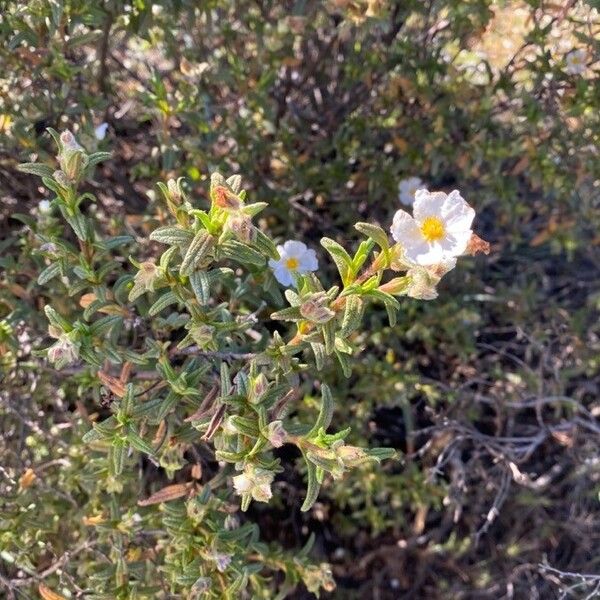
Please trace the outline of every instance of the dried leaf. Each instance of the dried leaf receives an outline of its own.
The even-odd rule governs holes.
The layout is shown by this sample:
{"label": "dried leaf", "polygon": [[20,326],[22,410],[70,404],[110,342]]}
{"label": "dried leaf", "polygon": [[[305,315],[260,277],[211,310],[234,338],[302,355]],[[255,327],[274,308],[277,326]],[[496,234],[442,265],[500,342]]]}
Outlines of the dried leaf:
{"label": "dried leaf", "polygon": [[190,422],[199,420],[208,413],[212,406],[214,401],[217,396],[220,388],[216,385],[211,388],[211,389],[197,410],[183,421]]}
{"label": "dried leaf", "polygon": [[488,255],[490,251],[490,244],[486,241],[481,238],[474,233],[473,232],[470,238],[466,249],[466,253],[470,255],[475,255],[481,253]]}
{"label": "dried leaf", "polygon": [[97,372],[98,377],[103,385],[109,389],[113,394],[119,398],[123,398],[125,394],[125,387],[124,382],[117,378],[105,373],[102,370]]}
{"label": "dried leaf", "polygon": [[41,582],[38,587],[39,593],[43,600],[66,600],[65,597],[53,591]]}
{"label": "dried leaf", "polygon": [[22,490],[29,488],[35,481],[37,477],[34,471],[29,467],[21,476],[19,480],[19,488]]}
{"label": "dried leaf", "polygon": [[146,499],[137,501],[139,506],[148,506],[178,499],[186,496],[193,483],[189,482],[184,484],[175,484],[167,486],[163,488]]}
{"label": "dried leaf", "polygon": [[207,430],[202,439],[205,440],[209,440],[213,437],[223,420],[226,408],[226,404],[222,404],[217,411],[213,417],[210,422]]}

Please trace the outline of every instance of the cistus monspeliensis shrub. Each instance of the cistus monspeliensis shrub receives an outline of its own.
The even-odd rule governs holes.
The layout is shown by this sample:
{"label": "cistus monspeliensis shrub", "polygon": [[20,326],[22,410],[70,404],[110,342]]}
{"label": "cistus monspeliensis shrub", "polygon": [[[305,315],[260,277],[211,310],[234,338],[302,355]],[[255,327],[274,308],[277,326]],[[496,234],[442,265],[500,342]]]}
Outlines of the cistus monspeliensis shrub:
{"label": "cistus monspeliensis shrub", "polygon": [[[554,2],[531,0],[330,0],[319,2],[264,0],[6,0],[0,6],[0,596],[12,599],[247,597],[306,599],[315,595],[350,600],[591,597],[597,590],[600,513],[598,506],[599,239],[600,23],[597,0]],[[473,229],[494,248],[488,257],[461,256],[488,248]]]}
{"label": "cistus monspeliensis shrub", "polygon": [[[102,577],[117,597],[149,594],[152,567],[140,559],[134,567],[126,557],[151,551],[171,590],[192,597],[232,598],[241,593],[285,595],[300,578],[310,591],[331,590],[335,585],[328,566],[309,563],[310,544],[295,557],[261,542],[258,526],[240,516],[253,502],[272,503],[274,480],[291,465],[282,463],[276,451],[286,445],[295,446],[302,459],[298,466],[307,481],[302,512],[313,507],[325,477],[337,478],[368,460],[394,459],[394,449],[358,447],[345,442],[353,423],[336,432],[330,426],[336,400],[343,402],[319,375],[329,361],[337,361],[348,378],[352,371],[355,334],[363,328],[363,315],[374,304],[384,305],[391,325],[395,325],[400,296],[434,299],[439,279],[454,268],[460,255],[489,249],[472,230],[475,212],[456,190],[448,194],[420,189],[415,194],[413,213],[397,210],[389,234],[376,224],[357,222],[355,227],[365,238],[352,253],[331,238],[321,239],[321,258],[301,240],[289,240],[279,246],[253,219],[267,205],[248,198],[240,176],[211,175],[209,204],[189,199],[182,179],[159,185],[164,203],[163,222],[141,240],[122,233],[108,238],[84,206],[96,198],[78,189],[97,164],[110,158],[108,152],[87,153],[70,131],[51,132],[58,146],[58,169],[41,163],[23,163],[19,170],[39,177],[54,196],[33,228],[47,263],[37,279],[39,285],[50,285],[80,308],[62,315],[60,304],[47,303],[48,335],[56,340],[46,350],[48,361],[58,369],[87,370],[102,383],[104,411],[89,418],[90,428],[81,438],[87,450],[82,487],[99,509],[89,523],[98,529],[97,544],[112,560],[90,578]],[[144,463],[162,470],[167,486],[153,486],[148,498],[131,497],[144,475]],[[298,388],[306,381],[320,393],[320,410],[298,417]],[[325,287],[319,277],[319,263],[328,255],[339,272],[339,283]],[[267,583],[267,575],[282,570],[285,580]],[[143,547],[136,542],[135,535],[146,536]]]}

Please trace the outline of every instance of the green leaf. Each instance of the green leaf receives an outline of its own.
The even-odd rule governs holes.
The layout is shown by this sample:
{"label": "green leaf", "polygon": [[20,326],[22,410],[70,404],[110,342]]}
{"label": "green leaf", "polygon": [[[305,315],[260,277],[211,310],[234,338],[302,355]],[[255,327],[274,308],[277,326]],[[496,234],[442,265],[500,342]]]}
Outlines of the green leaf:
{"label": "green leaf", "polygon": [[295,321],[300,321],[305,320],[300,313],[299,307],[287,307],[271,314],[270,317],[272,320]]}
{"label": "green leaf", "polygon": [[243,264],[247,264],[259,266],[265,266],[265,260],[264,256],[252,248],[236,240],[230,240],[221,244],[219,248],[223,257],[231,259]]}
{"label": "green leaf", "polygon": [[52,307],[50,305],[46,305],[44,308],[45,313],[49,321],[52,325],[65,332],[70,332],[73,328],[71,324],[63,317]]}
{"label": "green leaf", "polygon": [[88,168],[92,167],[99,163],[107,160],[112,157],[112,152],[100,151],[90,154],[88,157]]}
{"label": "green leaf", "polygon": [[329,426],[333,417],[334,403],[332,395],[329,386],[326,384],[322,384],[321,389],[321,393],[322,399],[320,411],[317,419],[314,425],[305,437],[310,438],[318,434],[320,429],[326,430]]}
{"label": "green leaf", "polygon": [[325,346],[323,344],[316,342],[310,343],[315,359],[316,367],[318,371],[322,370],[325,364],[326,358]]}
{"label": "green leaf", "polygon": [[111,447],[110,456],[111,454],[111,462],[112,470],[114,475],[119,475],[122,473],[126,456],[127,448],[126,446],[122,444],[120,440],[117,440]]}
{"label": "green leaf", "polygon": [[389,249],[389,242],[387,234],[380,226],[363,222],[357,222],[354,227],[357,230],[370,238],[385,251]]}
{"label": "green leaf", "polygon": [[204,271],[195,271],[190,276],[189,280],[195,295],[200,305],[206,305],[210,300],[210,276]]}
{"label": "green leaf", "polygon": [[180,267],[180,273],[183,275],[190,275],[196,266],[204,261],[215,245],[215,238],[207,231],[203,229],[198,232],[190,244],[186,252]]}
{"label": "green leaf", "polygon": [[347,355],[343,353],[336,349],[335,354],[339,362],[345,377],[348,378],[351,376],[351,368],[349,359]]}
{"label": "green leaf", "polygon": [[300,510],[303,512],[307,512],[313,506],[317,499],[320,489],[320,484],[317,475],[317,468],[315,464],[309,460],[305,454],[305,460],[307,467],[307,490],[305,499]]}
{"label": "green leaf", "polygon": [[188,244],[193,240],[194,236],[192,232],[175,226],[164,226],[166,227],[161,227],[153,231],[149,236],[151,240],[170,245],[179,245]]}
{"label": "green leaf", "polygon": [[347,285],[350,281],[352,274],[352,258],[340,244],[329,238],[325,237],[321,239],[321,245],[325,248],[332,258],[337,268],[343,283]]}
{"label": "green leaf", "polygon": [[46,177],[51,178],[53,174],[54,170],[50,166],[40,163],[22,163],[17,166],[17,170],[21,172],[35,175],[41,177]]}
{"label": "green leaf", "polygon": [[256,239],[254,240],[254,244],[258,250],[262,253],[275,260],[279,260],[280,256],[276,246],[272,240],[260,230],[256,228]]}
{"label": "green leaf", "polygon": [[113,315],[109,315],[100,319],[92,324],[90,328],[90,333],[94,336],[99,337],[103,337],[107,336],[111,329],[117,325],[122,324],[123,319],[119,316]]}
{"label": "green leaf", "polygon": [[129,426],[127,432],[127,439],[133,448],[150,456],[154,455],[154,451],[153,447],[142,438],[139,435],[133,426]]}
{"label": "green leaf", "polygon": [[165,308],[180,301],[173,291],[169,291],[162,295],[150,308],[148,312],[148,316],[154,316],[161,312]]}
{"label": "green leaf", "polygon": [[341,328],[339,334],[342,338],[347,337],[349,334],[358,329],[361,324],[364,312],[364,303],[358,295],[351,295],[346,297],[346,303],[345,305]]}
{"label": "green leaf", "polygon": [[332,319],[321,326],[319,328],[322,334],[326,355],[330,355],[333,353],[335,346],[336,321]]}
{"label": "green leaf", "polygon": [[61,263],[57,262],[50,265],[43,270],[39,275],[37,281],[38,285],[45,285],[49,281],[55,277],[60,273],[60,264]]}

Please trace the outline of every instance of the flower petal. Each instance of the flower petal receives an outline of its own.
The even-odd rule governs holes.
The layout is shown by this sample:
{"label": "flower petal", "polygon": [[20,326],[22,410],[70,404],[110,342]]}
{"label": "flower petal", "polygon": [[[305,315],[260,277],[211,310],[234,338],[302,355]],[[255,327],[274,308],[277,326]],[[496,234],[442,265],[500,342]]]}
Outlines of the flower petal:
{"label": "flower petal", "polygon": [[395,241],[401,243],[404,247],[406,244],[417,243],[423,240],[420,230],[417,223],[410,214],[403,210],[397,210],[393,218],[393,222],[390,230]]}
{"label": "flower petal", "polygon": [[428,217],[435,216],[443,219],[442,211],[442,207],[448,196],[443,192],[430,192],[425,189],[419,189],[415,195],[415,201],[413,207],[413,212],[414,218],[419,224]]}
{"label": "flower petal", "polygon": [[299,266],[298,270],[300,273],[304,273],[318,270],[318,262],[315,250],[309,248],[299,259]]}
{"label": "flower petal", "polygon": [[406,250],[406,255],[413,263],[423,266],[428,266],[437,264],[443,261],[446,255],[442,246],[438,243],[428,244],[425,240],[423,243],[408,250]]}
{"label": "flower petal", "polygon": [[273,269],[274,276],[280,284],[287,287],[293,285],[294,281],[293,277],[290,271],[286,268],[284,264],[277,264]]}
{"label": "flower petal", "polygon": [[304,254],[308,249],[306,245],[302,242],[293,240],[289,240],[284,243],[283,248],[284,253],[288,256],[298,258]]}
{"label": "flower petal", "polygon": [[454,190],[447,198],[444,203],[442,209],[442,213],[445,223],[447,231],[453,233],[470,231],[473,220],[475,216],[475,210],[463,199],[458,190]]}

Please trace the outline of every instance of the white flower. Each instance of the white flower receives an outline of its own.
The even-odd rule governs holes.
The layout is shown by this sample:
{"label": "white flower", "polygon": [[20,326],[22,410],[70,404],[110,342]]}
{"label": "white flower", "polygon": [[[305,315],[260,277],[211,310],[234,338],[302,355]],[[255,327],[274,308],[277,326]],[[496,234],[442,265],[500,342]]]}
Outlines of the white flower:
{"label": "white flower", "polygon": [[448,195],[442,192],[430,192],[426,190],[417,190],[413,210],[414,218],[403,210],[398,210],[394,216],[391,231],[393,238],[402,245],[405,259],[415,264],[423,266],[434,265],[446,262],[464,253],[472,234],[471,225],[476,213],[461,196],[458,190],[454,190]]}
{"label": "white flower", "polygon": [[277,260],[269,259],[269,265],[273,271],[276,279],[284,286],[289,286],[293,285],[295,281],[294,276],[304,274],[318,269],[318,263],[315,251],[309,248],[302,242],[289,240],[282,245],[276,247],[281,257]]}
{"label": "white flower", "polygon": [[237,494],[241,495],[250,494],[255,501],[266,502],[272,497],[271,486],[274,477],[274,473],[270,471],[250,465],[246,465],[243,473],[233,477],[233,483]]}
{"label": "white flower", "polygon": [[583,49],[579,49],[573,51],[566,55],[566,73],[573,75],[582,74],[586,69],[587,52]]}
{"label": "white flower", "polygon": [[103,122],[95,128],[94,133],[95,133],[95,137],[99,140],[103,140],[105,137],[109,126],[107,122]]}
{"label": "white flower", "polygon": [[417,190],[424,189],[423,181],[417,177],[411,177],[400,181],[398,188],[400,201],[405,205],[409,206],[413,204]]}
{"label": "white flower", "polygon": [[40,214],[46,214],[50,212],[50,201],[46,200],[41,200],[38,205],[38,210]]}

